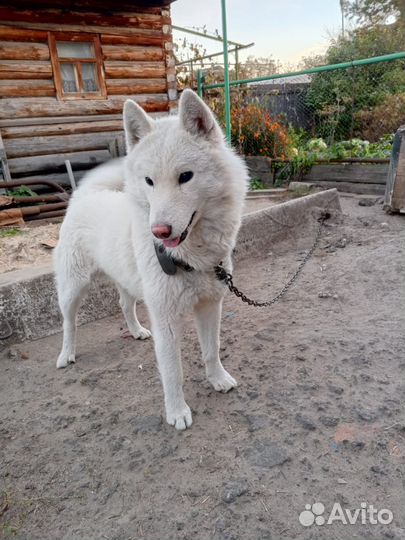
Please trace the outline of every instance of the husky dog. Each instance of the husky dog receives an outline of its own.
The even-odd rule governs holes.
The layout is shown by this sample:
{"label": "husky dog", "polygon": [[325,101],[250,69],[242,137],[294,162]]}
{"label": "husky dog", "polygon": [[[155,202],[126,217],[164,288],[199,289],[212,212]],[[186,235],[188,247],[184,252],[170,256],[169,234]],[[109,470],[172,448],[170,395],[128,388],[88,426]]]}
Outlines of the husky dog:
{"label": "husky dog", "polygon": [[158,365],[163,386],[167,422],[180,431],[192,425],[191,411],[184,398],[180,345],[182,319],[189,311],[194,312],[207,378],[217,391],[227,392],[237,385],[236,381],[222,366],[219,356],[219,337],[222,302],[226,287],[216,276],[214,269],[221,262],[228,272],[232,270],[231,257],[240,223],[248,176],[245,164],[226,144],[222,132],[211,111],[193,91],[185,90],[180,99],[178,116],[153,120],[133,101],[127,100],[124,106],[124,122],[127,156],[93,169],[73,195],[62,227],[54,259],[60,308],[64,318],[62,350],[57,361],[57,367],[62,368],[75,361],[76,313],[94,271],[101,270],[115,282],[120,295],[120,302],[130,333],[137,339],[146,339],[152,334],[138,322],[135,310],[136,300],[144,299],[149,313]]}

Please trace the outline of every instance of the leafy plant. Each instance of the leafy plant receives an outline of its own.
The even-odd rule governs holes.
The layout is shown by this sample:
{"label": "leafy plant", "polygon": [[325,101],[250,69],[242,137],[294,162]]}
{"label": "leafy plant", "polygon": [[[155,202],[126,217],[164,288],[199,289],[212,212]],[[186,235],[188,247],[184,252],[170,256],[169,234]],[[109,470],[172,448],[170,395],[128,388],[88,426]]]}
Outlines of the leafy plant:
{"label": "leafy plant", "polygon": [[27,197],[36,196],[37,194],[27,186],[20,186],[15,188],[7,190],[7,195],[13,197]]}
{"label": "leafy plant", "polygon": [[4,238],[17,236],[18,235],[23,234],[24,231],[16,227],[12,227],[8,228],[4,228],[0,229],[0,238]]}
{"label": "leafy plant", "polygon": [[250,186],[250,190],[254,191],[255,190],[261,190],[266,189],[266,187],[263,183],[261,179],[257,178],[252,178],[250,181],[249,188]]}

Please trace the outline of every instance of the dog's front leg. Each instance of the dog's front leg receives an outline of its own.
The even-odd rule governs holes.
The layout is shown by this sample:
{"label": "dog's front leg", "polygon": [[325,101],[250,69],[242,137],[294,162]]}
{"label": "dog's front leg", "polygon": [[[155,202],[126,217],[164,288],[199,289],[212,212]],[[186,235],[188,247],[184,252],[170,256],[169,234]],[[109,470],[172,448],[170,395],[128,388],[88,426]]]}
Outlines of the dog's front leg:
{"label": "dog's front leg", "polygon": [[203,360],[205,364],[207,377],[215,390],[225,392],[238,385],[236,381],[224,368],[220,360],[219,353],[220,342],[219,338],[221,313],[222,309],[222,300],[218,301],[207,301],[198,303],[194,309],[196,318],[197,328],[202,354]]}
{"label": "dog's front leg", "polygon": [[183,375],[181,362],[180,341],[180,336],[181,326],[179,321],[172,320],[168,320],[162,316],[150,309],[155,348],[156,355],[164,392],[166,415],[167,422],[178,430],[183,430],[192,425],[192,416],[191,411],[184,398],[183,387]]}

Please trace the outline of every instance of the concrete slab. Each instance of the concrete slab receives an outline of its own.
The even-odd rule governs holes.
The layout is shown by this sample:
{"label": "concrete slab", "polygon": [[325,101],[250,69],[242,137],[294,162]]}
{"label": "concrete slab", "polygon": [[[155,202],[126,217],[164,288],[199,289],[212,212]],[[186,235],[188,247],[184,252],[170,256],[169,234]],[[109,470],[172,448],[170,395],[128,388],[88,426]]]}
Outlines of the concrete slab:
{"label": "concrete slab", "polygon": [[[0,276],[0,348],[16,343],[41,338],[60,331],[62,322],[58,307],[52,266],[45,266],[6,273]],[[326,208],[331,211],[341,212],[338,191],[334,189],[310,195],[246,214],[243,219],[235,252],[236,261],[266,253],[272,245],[298,233],[302,236],[314,232],[317,225],[316,219],[322,209]],[[113,285],[107,277],[100,275],[93,282],[87,298],[79,312],[78,323],[83,324],[115,313],[119,310],[118,295]]]}

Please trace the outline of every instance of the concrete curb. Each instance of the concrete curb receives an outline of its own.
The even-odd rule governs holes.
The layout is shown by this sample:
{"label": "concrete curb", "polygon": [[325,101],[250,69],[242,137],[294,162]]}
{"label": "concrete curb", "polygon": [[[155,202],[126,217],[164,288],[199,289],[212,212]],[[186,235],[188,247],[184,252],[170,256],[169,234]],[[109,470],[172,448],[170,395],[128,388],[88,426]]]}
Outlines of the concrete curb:
{"label": "concrete curb", "polygon": [[[50,335],[60,331],[62,322],[58,306],[52,267],[48,265],[32,269],[30,268],[6,273],[0,276],[0,337],[0,350],[5,346]],[[298,229],[301,236],[315,229],[317,217],[322,209],[341,212],[338,191],[333,189],[293,200],[245,215],[242,222],[234,257],[236,262],[251,257],[266,253],[272,245],[285,239]],[[81,324],[114,314],[119,310],[118,295],[112,283],[104,276],[99,275],[93,282],[87,298],[79,312],[78,323]]]}

